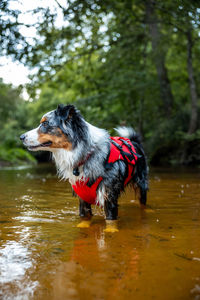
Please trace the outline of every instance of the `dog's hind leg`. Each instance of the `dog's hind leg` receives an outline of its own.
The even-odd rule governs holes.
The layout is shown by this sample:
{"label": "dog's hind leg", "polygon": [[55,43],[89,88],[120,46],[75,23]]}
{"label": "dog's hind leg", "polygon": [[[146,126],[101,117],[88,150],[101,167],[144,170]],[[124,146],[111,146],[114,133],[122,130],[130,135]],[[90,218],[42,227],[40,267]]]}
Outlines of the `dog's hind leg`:
{"label": "dog's hind leg", "polygon": [[90,227],[91,222],[92,212],[91,204],[90,204],[86,202],[81,199],[79,199],[79,214],[81,218],[81,222],[77,225],[77,227],[82,228],[86,228]]}
{"label": "dog's hind leg", "polygon": [[141,209],[147,213],[154,213],[154,210],[148,205],[146,205],[147,199],[147,190],[145,190],[141,188],[140,189],[140,195],[139,197]]}
{"label": "dog's hind leg", "polygon": [[141,188],[140,189],[140,194],[139,198],[141,206],[141,207],[146,208],[147,195],[147,191]]}

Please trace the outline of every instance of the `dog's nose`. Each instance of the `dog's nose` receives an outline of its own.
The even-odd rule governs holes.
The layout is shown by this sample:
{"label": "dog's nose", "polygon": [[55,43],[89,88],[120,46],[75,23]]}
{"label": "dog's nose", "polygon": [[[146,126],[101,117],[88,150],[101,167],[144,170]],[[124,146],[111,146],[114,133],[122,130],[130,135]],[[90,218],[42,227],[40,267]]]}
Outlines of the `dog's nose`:
{"label": "dog's nose", "polygon": [[23,134],[20,136],[20,140],[23,141],[24,141],[25,137],[25,134]]}

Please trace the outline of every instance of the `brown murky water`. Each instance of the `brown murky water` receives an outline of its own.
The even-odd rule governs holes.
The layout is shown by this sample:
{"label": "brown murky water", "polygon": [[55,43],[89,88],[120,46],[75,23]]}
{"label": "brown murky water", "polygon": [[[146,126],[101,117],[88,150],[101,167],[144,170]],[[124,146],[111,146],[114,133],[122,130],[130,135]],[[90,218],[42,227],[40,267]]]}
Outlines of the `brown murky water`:
{"label": "brown murky water", "polygon": [[112,234],[103,232],[105,224],[101,210],[94,208],[93,223],[89,229],[80,229],[75,226],[79,223],[78,210],[78,199],[71,197],[71,188],[67,182],[59,182],[53,169],[47,166],[41,166],[33,169],[0,170],[0,299],[57,299],[85,299],[157,299],[161,300],[178,299],[200,299],[200,171],[184,169],[180,170],[153,170],[150,174],[150,191],[147,199],[153,211],[146,212],[141,211],[133,193],[129,191],[120,199],[119,216],[119,232]]}

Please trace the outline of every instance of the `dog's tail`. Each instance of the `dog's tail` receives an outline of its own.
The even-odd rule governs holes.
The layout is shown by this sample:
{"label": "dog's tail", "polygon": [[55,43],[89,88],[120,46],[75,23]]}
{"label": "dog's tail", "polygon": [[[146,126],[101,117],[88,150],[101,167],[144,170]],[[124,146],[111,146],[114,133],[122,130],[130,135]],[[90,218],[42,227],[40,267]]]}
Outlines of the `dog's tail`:
{"label": "dog's tail", "polygon": [[140,135],[136,133],[134,129],[132,127],[128,127],[122,126],[124,127],[119,127],[115,128],[115,129],[120,137],[124,137],[130,139],[130,140],[135,142],[139,144],[141,144],[141,140]]}

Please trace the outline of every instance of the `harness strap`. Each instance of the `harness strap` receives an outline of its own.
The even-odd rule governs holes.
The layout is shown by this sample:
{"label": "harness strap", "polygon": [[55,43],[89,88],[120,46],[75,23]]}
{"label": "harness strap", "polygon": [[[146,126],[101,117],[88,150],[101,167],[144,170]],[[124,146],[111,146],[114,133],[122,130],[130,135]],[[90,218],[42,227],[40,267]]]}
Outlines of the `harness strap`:
{"label": "harness strap", "polygon": [[117,144],[115,141],[111,140],[111,142],[114,146],[118,148],[125,162],[128,163],[127,158],[128,157],[131,161],[132,159],[132,155],[124,151],[121,145]]}
{"label": "harness strap", "polygon": [[115,141],[111,140],[111,142],[114,146],[118,148],[124,160],[124,162],[126,165],[125,173],[124,178],[124,183],[125,181],[128,176],[128,162],[127,160],[126,154],[128,154],[127,156],[130,155],[130,154],[123,151],[122,146],[116,143]]}
{"label": "harness strap", "polygon": [[95,179],[91,179],[91,177],[87,183],[87,186],[90,187],[94,184],[96,180]]}
{"label": "harness strap", "polygon": [[142,156],[137,153],[133,151],[131,146],[127,141],[122,138],[119,138],[120,142],[121,140],[123,144],[128,148],[132,155],[135,162],[135,157],[133,156],[139,157],[137,158],[142,158],[140,157]]}
{"label": "harness strap", "polygon": [[[113,140],[111,140],[111,144],[112,144],[119,150],[121,155],[123,158],[123,160],[127,167],[126,169],[125,178],[129,177],[128,176],[128,166],[130,163],[130,162],[134,161],[136,165],[136,160],[135,156],[139,158],[142,156],[133,151],[131,146],[127,141],[123,140],[123,138],[118,139],[127,147],[130,152],[130,153],[127,152],[123,150],[123,147]],[[113,162],[109,162],[108,163],[111,151],[112,150],[110,150],[105,161],[105,166],[106,170],[107,170],[111,169],[114,163]],[[92,187],[96,180],[94,179],[89,179],[86,185],[89,187]]]}

